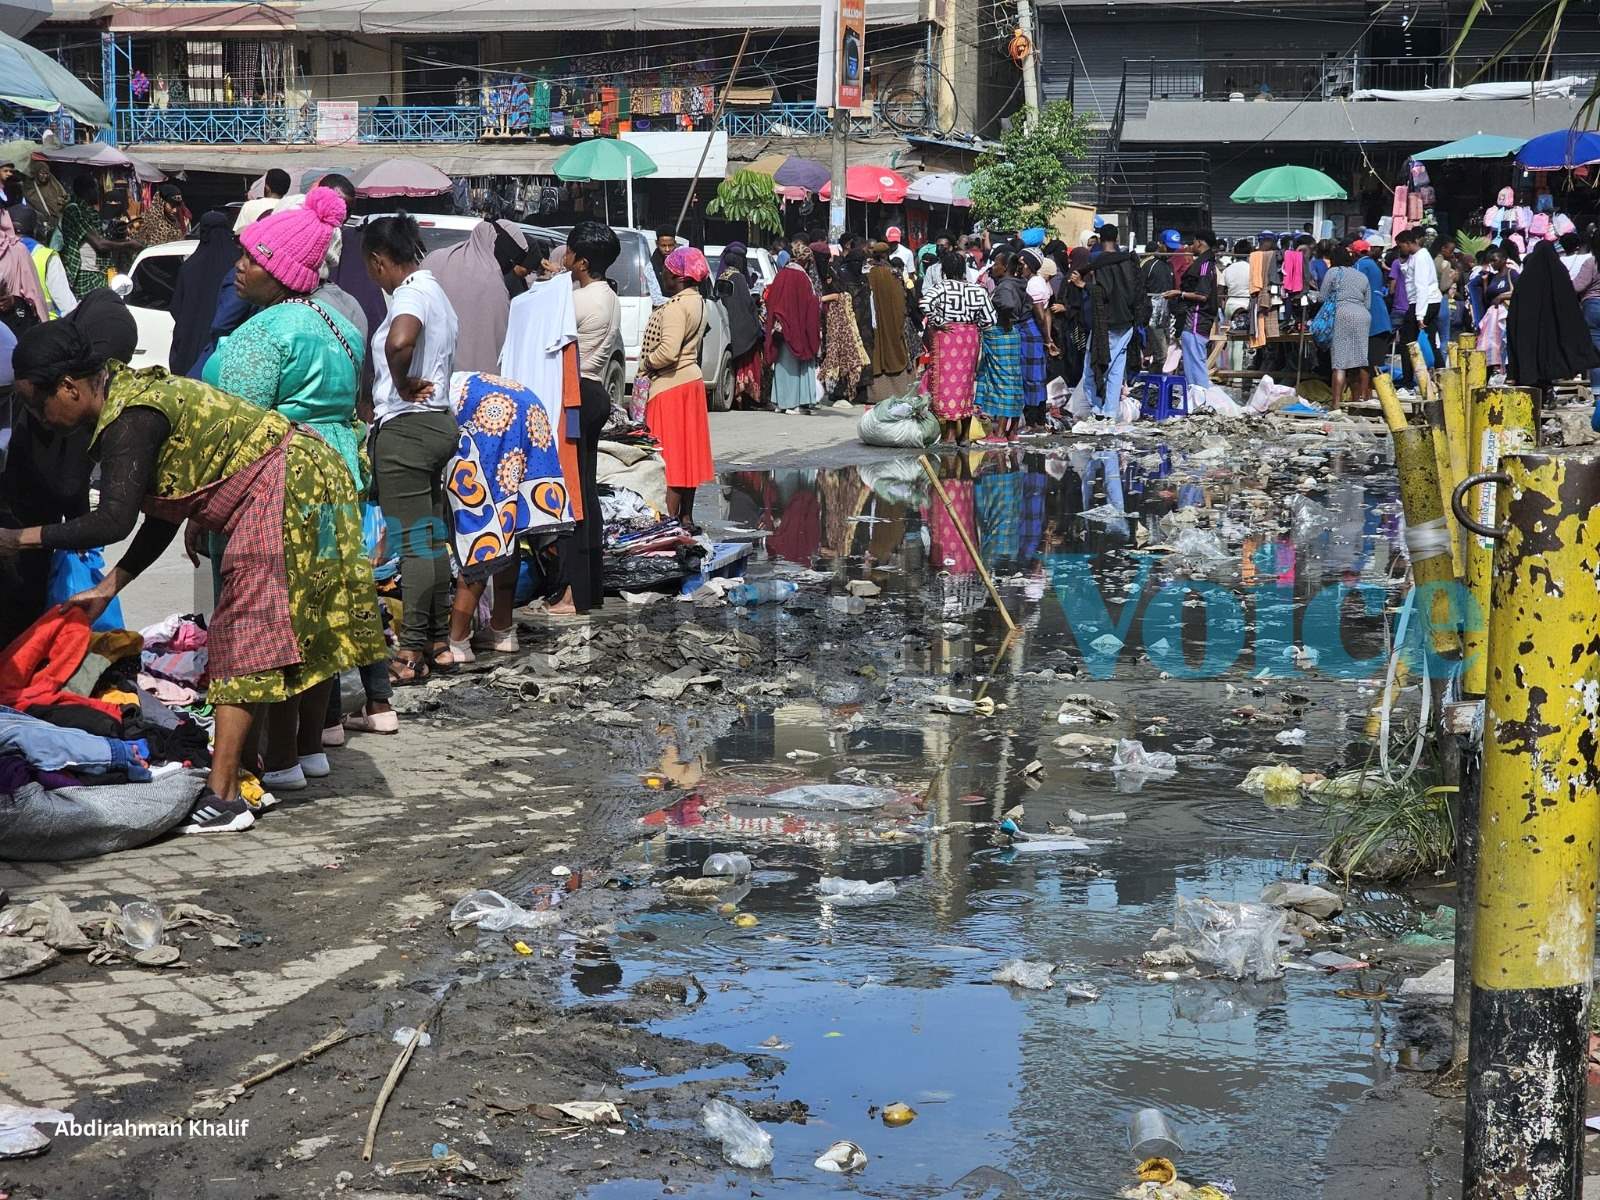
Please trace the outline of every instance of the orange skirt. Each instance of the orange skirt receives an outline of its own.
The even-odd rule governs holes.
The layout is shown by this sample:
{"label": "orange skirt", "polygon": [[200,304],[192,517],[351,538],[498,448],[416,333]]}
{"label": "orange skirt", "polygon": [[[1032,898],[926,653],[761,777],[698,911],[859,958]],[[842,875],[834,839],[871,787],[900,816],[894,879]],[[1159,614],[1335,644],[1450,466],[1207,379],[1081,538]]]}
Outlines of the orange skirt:
{"label": "orange skirt", "polygon": [[645,424],[662,449],[667,487],[674,488],[694,488],[715,478],[707,413],[707,398],[704,380],[698,379],[677,385],[659,394],[652,392],[646,405]]}

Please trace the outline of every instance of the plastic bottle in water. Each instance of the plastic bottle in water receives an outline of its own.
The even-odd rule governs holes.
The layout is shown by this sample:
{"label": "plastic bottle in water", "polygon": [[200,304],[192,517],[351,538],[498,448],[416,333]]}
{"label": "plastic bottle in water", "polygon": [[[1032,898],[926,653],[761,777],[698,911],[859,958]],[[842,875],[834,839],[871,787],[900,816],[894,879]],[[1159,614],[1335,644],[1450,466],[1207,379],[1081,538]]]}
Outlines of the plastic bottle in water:
{"label": "plastic bottle in water", "polygon": [[751,871],[751,865],[747,856],[740,851],[725,853],[715,853],[708,857],[703,864],[702,873],[703,877],[721,876],[738,879],[748,876]]}
{"label": "plastic bottle in water", "polygon": [[768,603],[784,604],[798,591],[798,585],[791,581],[775,579],[761,579],[751,583],[747,582],[729,590],[728,597],[735,606],[749,606]]}

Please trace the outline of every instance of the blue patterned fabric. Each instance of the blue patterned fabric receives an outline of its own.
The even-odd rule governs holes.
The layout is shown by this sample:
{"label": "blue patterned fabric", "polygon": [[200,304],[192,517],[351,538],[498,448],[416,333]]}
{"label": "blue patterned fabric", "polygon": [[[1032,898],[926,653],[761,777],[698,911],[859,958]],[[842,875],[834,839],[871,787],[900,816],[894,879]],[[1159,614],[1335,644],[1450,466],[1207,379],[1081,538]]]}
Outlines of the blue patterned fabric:
{"label": "blue patterned fabric", "polygon": [[1047,362],[1045,342],[1034,315],[1030,314],[1019,326],[1021,337],[1020,352],[1023,404],[1029,407],[1041,407],[1045,405],[1047,392],[1046,377]]}
{"label": "blue patterned fabric", "polygon": [[482,578],[508,565],[503,560],[515,555],[518,538],[530,532],[556,532],[574,527],[570,496],[561,468],[556,437],[545,407],[530,389],[510,379],[482,373],[458,373],[452,378],[451,399],[459,430],[458,450],[446,469],[446,491],[450,508],[454,547],[463,575],[470,579]]}
{"label": "blue patterned fabric", "polygon": [[983,329],[975,397],[976,407],[987,416],[1004,419],[1020,416],[1023,408],[1023,393],[1021,355],[1021,334],[1018,328],[1004,329],[997,325]]}
{"label": "blue patterned fabric", "polygon": [[1023,472],[1014,470],[989,470],[980,474],[975,486],[975,497],[982,558],[992,570],[1001,562],[1014,563],[1018,559],[1021,546],[1024,501]]}

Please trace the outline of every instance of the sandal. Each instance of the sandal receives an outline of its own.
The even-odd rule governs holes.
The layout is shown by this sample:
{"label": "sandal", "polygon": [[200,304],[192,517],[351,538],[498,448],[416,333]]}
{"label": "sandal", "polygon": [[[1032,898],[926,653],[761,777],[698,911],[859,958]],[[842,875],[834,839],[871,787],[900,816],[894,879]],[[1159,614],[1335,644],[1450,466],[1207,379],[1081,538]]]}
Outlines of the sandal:
{"label": "sandal", "polygon": [[[425,656],[433,674],[444,676],[450,676],[459,673],[461,669],[460,661],[453,656],[449,643],[447,641],[435,645],[429,649]],[[442,661],[446,656],[450,656],[446,661]]]}
{"label": "sandal", "polygon": [[431,676],[433,672],[432,666],[426,657],[411,659],[396,657],[391,659],[388,665],[389,679],[392,687],[412,686],[426,682]]}

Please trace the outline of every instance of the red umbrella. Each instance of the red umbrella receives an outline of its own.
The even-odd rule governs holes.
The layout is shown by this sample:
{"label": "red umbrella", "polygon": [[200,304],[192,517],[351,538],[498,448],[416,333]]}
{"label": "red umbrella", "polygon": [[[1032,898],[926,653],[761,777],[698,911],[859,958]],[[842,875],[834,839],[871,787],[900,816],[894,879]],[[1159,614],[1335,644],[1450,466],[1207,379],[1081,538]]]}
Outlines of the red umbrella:
{"label": "red umbrella", "polygon": [[[910,185],[907,179],[892,169],[880,165],[862,164],[848,168],[846,179],[847,198],[859,201],[895,204],[903,200]],[[819,194],[825,201],[830,198],[831,188],[831,184],[823,186]]]}

